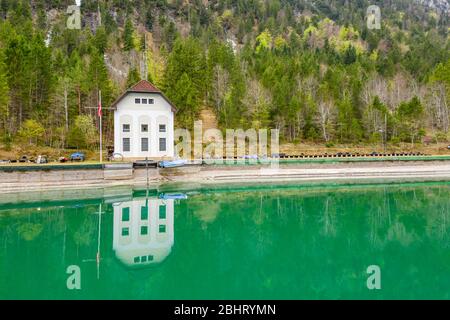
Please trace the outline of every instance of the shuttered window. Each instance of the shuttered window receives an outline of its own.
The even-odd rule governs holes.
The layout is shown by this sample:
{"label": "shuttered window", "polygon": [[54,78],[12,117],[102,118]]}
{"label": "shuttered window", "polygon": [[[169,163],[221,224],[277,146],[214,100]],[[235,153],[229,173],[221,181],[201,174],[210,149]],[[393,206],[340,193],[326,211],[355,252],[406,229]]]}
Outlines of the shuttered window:
{"label": "shuttered window", "polygon": [[166,151],[166,138],[160,138],[159,141],[159,150],[162,151]]}
{"label": "shuttered window", "polygon": [[130,138],[123,138],[123,152],[130,152]]}
{"label": "shuttered window", "polygon": [[159,219],[166,219],[166,207],[165,205],[161,205],[160,207],[159,205]]}
{"label": "shuttered window", "polygon": [[147,152],[149,149],[148,142],[148,138],[141,138],[141,151],[143,152]]}

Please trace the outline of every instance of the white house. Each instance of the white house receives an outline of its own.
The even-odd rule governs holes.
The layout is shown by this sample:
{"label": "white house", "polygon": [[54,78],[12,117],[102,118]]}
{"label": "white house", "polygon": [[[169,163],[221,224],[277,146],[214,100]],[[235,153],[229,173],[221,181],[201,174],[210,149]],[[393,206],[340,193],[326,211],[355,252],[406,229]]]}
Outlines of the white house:
{"label": "white house", "polygon": [[170,253],[174,244],[174,199],[164,200],[158,199],[134,198],[133,200],[121,202],[113,205],[114,210],[113,237],[113,249],[117,258],[123,263],[130,267],[138,267],[161,263]]}
{"label": "white house", "polygon": [[172,159],[174,156],[174,116],[176,109],[173,105],[162,92],[148,81],[142,80],[130,88],[115,101],[112,106],[114,110],[114,152],[121,154],[124,158],[133,159],[143,159],[147,157],[154,160],[167,159]]}

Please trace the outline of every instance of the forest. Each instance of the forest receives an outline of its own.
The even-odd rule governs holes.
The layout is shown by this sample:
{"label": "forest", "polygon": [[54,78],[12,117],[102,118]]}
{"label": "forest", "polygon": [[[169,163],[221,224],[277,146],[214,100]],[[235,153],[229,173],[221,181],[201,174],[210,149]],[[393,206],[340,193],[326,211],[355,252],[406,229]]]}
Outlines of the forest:
{"label": "forest", "polygon": [[[220,128],[278,128],[283,142],[309,142],[323,145],[372,143],[384,138],[389,143],[422,143],[424,138],[437,142],[449,142],[449,111],[450,85],[449,6],[430,7],[426,1],[400,0],[319,0],[315,1],[301,0],[81,0],[81,29],[67,29],[67,8],[74,4],[74,0],[0,0],[0,149],[11,150],[18,146],[44,146],[57,149],[72,148],[95,149],[98,145],[98,119],[96,112],[99,90],[102,96],[105,143],[111,143],[113,135],[113,117],[108,108],[121,93],[140,79],[147,79],[161,89],[177,107],[176,127],[191,128],[203,109],[212,110]],[[380,29],[368,29],[366,21],[366,9],[372,4],[379,5],[382,15]]]}

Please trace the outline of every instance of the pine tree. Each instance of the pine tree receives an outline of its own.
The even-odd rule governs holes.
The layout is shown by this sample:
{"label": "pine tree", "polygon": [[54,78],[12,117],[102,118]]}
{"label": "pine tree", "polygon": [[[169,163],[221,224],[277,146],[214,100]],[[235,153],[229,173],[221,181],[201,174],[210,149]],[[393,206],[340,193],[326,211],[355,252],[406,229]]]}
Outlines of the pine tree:
{"label": "pine tree", "polygon": [[5,50],[5,60],[7,68],[8,84],[10,91],[10,107],[11,105],[9,124],[11,129],[16,131],[20,127],[28,112],[27,108],[28,102],[30,98],[29,93],[29,87],[27,87],[30,77],[30,69],[28,65],[29,61],[29,47],[23,36],[16,36],[9,41]]}
{"label": "pine tree", "polygon": [[103,55],[94,49],[91,55],[91,59],[89,67],[89,72],[88,76],[89,82],[90,102],[90,107],[93,107],[97,106],[98,100],[98,94],[101,89],[102,95],[102,102],[104,105],[108,105],[112,102],[112,98],[113,90],[111,81],[109,78],[108,72],[104,60]]}
{"label": "pine tree", "polygon": [[141,77],[137,69],[135,68],[131,68],[128,74],[127,82],[126,87],[129,88],[141,80]]}
{"label": "pine tree", "polygon": [[423,135],[424,122],[423,119],[424,112],[424,108],[420,100],[416,95],[410,101],[401,103],[397,109],[397,116],[399,121],[400,127],[400,133],[403,139],[409,138],[413,146],[414,142]]}
{"label": "pine tree", "polygon": [[126,22],[124,31],[123,36],[124,49],[127,51],[129,51],[133,49],[135,47],[134,42],[134,30],[132,22],[130,18],[128,18]]}
{"label": "pine tree", "polygon": [[94,37],[94,40],[95,46],[100,53],[103,54],[104,54],[107,48],[108,42],[108,38],[105,27],[104,26],[100,26],[96,31],[96,33]]}
{"label": "pine tree", "polygon": [[[207,74],[205,58],[198,42],[191,38],[185,40],[179,39],[175,42],[173,50],[169,56],[164,81],[164,86],[165,92],[169,98],[173,100],[176,106],[178,102],[189,106],[188,114],[185,118],[192,121],[194,115],[198,114],[205,96],[206,90],[206,74]],[[180,91],[185,92],[184,96],[189,97],[189,102],[183,102],[180,98]],[[191,93],[186,93],[184,87],[186,84],[190,89]]]}
{"label": "pine tree", "polygon": [[356,62],[357,57],[357,53],[355,47],[352,45],[351,45],[344,51],[343,60],[344,64],[349,65],[354,63],[355,62]]}
{"label": "pine tree", "polygon": [[28,64],[30,73],[29,86],[29,91],[31,95],[28,108],[33,113],[39,113],[44,116],[49,106],[49,98],[53,88],[54,80],[52,73],[52,68],[51,49],[47,47],[41,34],[37,33],[33,38],[30,45],[29,62]]}
{"label": "pine tree", "polygon": [[177,118],[177,122],[181,125],[187,128],[191,128],[193,124],[196,119],[197,111],[199,110],[198,97],[198,93],[196,89],[194,84],[186,73],[184,73],[179,80],[175,85],[174,90],[171,95],[172,102],[176,105],[179,111],[180,117]]}
{"label": "pine tree", "polygon": [[7,72],[6,66],[4,62],[5,58],[3,53],[4,52],[0,51],[0,122],[6,134],[7,126],[6,126],[8,115],[9,93],[9,89],[7,76],[6,72]]}
{"label": "pine tree", "polygon": [[151,11],[150,9],[148,10],[147,11],[145,23],[146,27],[148,31],[153,31],[153,25],[154,21],[152,9]]}

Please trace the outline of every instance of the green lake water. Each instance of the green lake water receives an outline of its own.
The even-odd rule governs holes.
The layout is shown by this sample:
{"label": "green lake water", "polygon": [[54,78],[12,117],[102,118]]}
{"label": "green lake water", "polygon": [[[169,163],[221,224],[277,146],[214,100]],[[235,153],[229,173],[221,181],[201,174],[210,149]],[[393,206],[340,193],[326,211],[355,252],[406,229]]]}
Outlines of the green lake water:
{"label": "green lake water", "polygon": [[[0,204],[0,299],[320,299],[449,299],[450,292],[450,183],[421,184],[323,187],[291,186],[214,189],[186,192],[187,199],[159,199],[158,194],[147,194],[130,190],[123,195],[85,199],[36,202],[29,201]],[[373,265],[379,266],[381,290],[369,290],[367,286],[367,268]]]}

